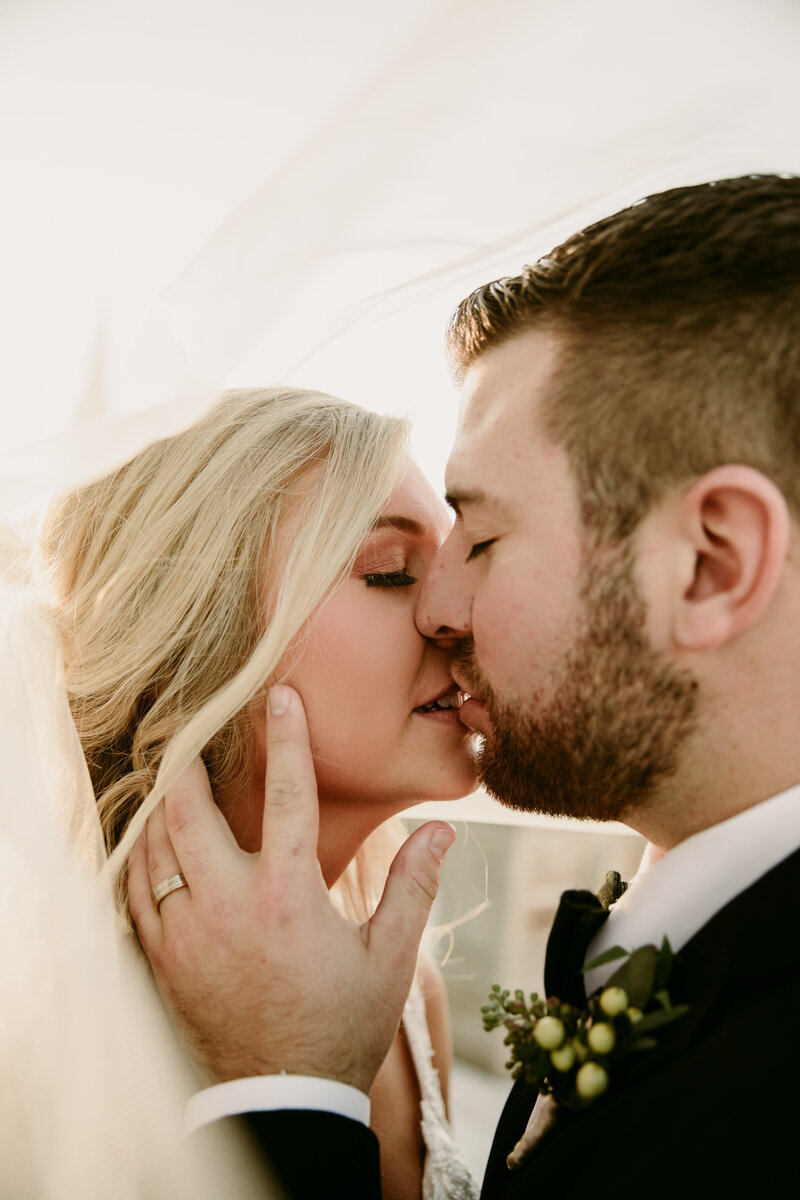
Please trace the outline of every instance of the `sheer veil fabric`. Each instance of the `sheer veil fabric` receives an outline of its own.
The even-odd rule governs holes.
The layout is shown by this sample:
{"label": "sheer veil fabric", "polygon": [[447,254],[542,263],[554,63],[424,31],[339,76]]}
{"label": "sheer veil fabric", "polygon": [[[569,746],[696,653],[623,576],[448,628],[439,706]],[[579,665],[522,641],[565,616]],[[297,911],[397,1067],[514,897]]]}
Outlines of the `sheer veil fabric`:
{"label": "sheer veil fabric", "polygon": [[[286,382],[323,387],[370,406],[409,413],[417,424],[415,453],[437,483],[456,414],[440,353],[444,321],[455,302],[482,279],[516,270],[570,231],[653,190],[737,174],[800,171],[798,143],[800,15],[792,0],[672,0],[669,5],[639,0],[414,0],[395,6],[345,0],[340,4],[254,5],[245,0],[143,0],[136,6],[93,0],[10,1],[0,15],[0,111],[15,117],[0,128],[8,179],[0,205],[0,305],[7,346],[0,361],[0,593],[2,790],[0,794],[0,1150],[6,1193],[18,1197],[212,1195],[220,1175],[180,1147],[180,1109],[191,1082],[113,914],[91,789],[62,686],[58,650],[31,559],[37,520],[48,497],[118,466],[149,441],[187,427],[226,384]],[[231,1165],[224,1147],[214,1162]]]}
{"label": "sheer veil fabric", "polygon": [[789,0],[647,0],[497,0],[410,0],[400,7],[345,0],[336,9],[308,0],[285,12],[239,0],[143,0],[137,7],[92,0],[43,0],[4,6],[0,44],[0,111],[16,114],[0,130],[8,176],[2,200],[0,305],[7,337],[0,373],[3,386],[0,503],[7,518],[35,512],[45,492],[64,489],[118,465],[148,441],[189,425],[223,385],[275,381],[324,386],[373,407],[407,410],[419,424],[418,451],[431,476],[440,476],[457,407],[441,359],[442,327],[454,303],[479,281],[517,268],[581,225],[657,189],[735,174],[797,170],[799,11]]}
{"label": "sheer veil fabric", "polygon": [[189,1147],[182,1137],[183,1106],[197,1083],[190,1075],[128,934],[119,927],[107,882],[98,874],[105,855],[91,787],[61,680],[55,635],[25,588],[0,585],[0,645],[4,682],[0,692],[0,752],[4,775],[0,795],[0,967],[0,1160],[3,1165],[2,1194],[17,1200],[163,1197],[264,1196],[242,1148],[222,1138],[214,1147]]}

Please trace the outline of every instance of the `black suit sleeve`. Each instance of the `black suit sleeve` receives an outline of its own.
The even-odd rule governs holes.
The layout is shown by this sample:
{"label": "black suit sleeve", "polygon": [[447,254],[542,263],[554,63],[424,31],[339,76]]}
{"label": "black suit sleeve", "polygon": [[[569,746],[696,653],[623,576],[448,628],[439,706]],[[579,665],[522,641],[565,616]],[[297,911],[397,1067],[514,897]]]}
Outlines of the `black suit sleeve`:
{"label": "black suit sleeve", "polygon": [[279,1110],[244,1114],[243,1119],[260,1152],[285,1190],[286,1200],[310,1200],[347,1198],[354,1200],[381,1200],[379,1145],[376,1135],[362,1123],[339,1115],[317,1110]]}

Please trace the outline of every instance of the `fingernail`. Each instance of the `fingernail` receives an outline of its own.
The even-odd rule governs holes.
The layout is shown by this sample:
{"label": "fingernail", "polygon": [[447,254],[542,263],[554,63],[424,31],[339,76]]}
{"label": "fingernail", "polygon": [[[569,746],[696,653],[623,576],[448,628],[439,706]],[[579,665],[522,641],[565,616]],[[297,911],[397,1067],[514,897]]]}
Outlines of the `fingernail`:
{"label": "fingernail", "polygon": [[281,685],[277,685],[270,689],[268,697],[269,711],[271,716],[280,716],[284,714],[288,707],[291,693],[288,687]]}
{"label": "fingernail", "polygon": [[439,828],[435,830],[430,839],[429,846],[435,858],[441,863],[452,844],[455,839],[456,833],[455,829],[451,827],[449,828]]}

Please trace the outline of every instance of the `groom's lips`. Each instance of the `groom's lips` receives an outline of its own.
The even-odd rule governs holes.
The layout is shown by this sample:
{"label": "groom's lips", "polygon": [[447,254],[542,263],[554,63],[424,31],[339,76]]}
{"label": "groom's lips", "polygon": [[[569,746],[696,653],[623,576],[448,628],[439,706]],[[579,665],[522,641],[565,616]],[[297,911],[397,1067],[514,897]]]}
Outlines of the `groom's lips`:
{"label": "groom's lips", "polygon": [[457,686],[467,697],[462,703],[458,711],[459,719],[468,727],[483,733],[489,732],[492,727],[486,704],[477,696],[472,693],[468,684],[456,680]]}
{"label": "groom's lips", "polygon": [[463,702],[458,712],[459,718],[466,726],[479,732],[486,733],[492,728],[486,705],[476,697],[472,696]]}

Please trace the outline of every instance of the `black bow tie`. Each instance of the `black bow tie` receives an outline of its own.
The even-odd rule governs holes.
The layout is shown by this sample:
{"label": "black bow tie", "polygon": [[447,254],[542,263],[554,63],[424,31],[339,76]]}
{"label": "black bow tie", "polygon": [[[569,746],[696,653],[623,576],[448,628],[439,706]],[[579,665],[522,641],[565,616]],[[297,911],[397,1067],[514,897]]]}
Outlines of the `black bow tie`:
{"label": "black bow tie", "polygon": [[547,944],[544,976],[546,996],[556,996],[564,1002],[582,1006],[586,999],[582,971],[589,944],[608,916],[609,906],[623,894],[627,887],[617,871],[609,871],[597,895],[587,890],[571,890],[562,894]]}

